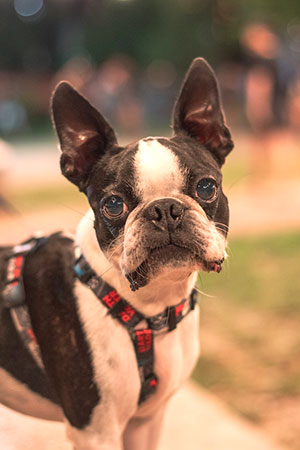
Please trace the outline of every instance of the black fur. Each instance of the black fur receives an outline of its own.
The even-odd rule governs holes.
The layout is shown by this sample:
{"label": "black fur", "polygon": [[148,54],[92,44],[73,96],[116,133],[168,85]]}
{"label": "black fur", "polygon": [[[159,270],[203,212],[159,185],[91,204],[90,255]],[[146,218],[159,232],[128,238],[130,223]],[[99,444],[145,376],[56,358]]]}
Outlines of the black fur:
{"label": "black fur", "polygon": [[67,238],[53,235],[46,244],[42,246],[32,255],[28,257],[24,270],[24,283],[27,296],[27,302],[32,322],[33,330],[39,343],[44,364],[55,389],[66,416],[72,425],[81,428],[88,424],[91,412],[100,399],[100,394],[93,380],[93,371],[91,363],[90,350],[79,320],[74,293],[74,273],[73,269],[74,259],[73,242]]}
{"label": "black fur", "polygon": [[[32,390],[62,406],[65,415],[72,425],[78,428],[82,428],[89,423],[90,416],[93,409],[100,400],[100,394],[93,380],[93,372],[89,346],[79,321],[74,290],[74,252],[72,240],[57,234],[50,237],[47,242],[26,257],[23,275],[26,299],[32,323],[32,327],[39,344],[47,376],[38,367],[31,356],[20,341],[11,320],[9,311],[1,305],[0,358],[1,366],[7,370],[19,380],[28,385]],[[5,265],[1,264],[2,282],[5,275]],[[2,263],[7,252],[3,250]]]}
{"label": "black fur", "polygon": [[7,258],[11,251],[11,248],[0,248],[0,366],[2,367],[19,381],[25,384],[33,391],[50,400],[55,403],[59,403],[57,397],[53,388],[45,374],[39,367],[23,342],[15,328],[9,309],[4,305],[2,291],[6,280]]}

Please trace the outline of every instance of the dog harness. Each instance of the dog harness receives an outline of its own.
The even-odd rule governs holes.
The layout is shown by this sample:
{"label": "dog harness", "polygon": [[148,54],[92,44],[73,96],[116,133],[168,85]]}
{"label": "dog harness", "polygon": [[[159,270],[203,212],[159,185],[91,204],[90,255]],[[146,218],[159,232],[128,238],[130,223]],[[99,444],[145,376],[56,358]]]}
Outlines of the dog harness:
{"label": "dog harness", "polygon": [[44,368],[39,349],[32,327],[27,305],[25,302],[25,293],[23,281],[23,271],[25,259],[29,253],[34,251],[43,243],[48,239],[44,237],[39,238],[33,237],[17,246],[13,247],[8,257],[7,274],[6,281],[4,284],[4,289],[2,293],[5,307],[9,308],[13,322],[18,333],[25,346],[30,352],[38,366],[42,369]]}
{"label": "dog harness", "polygon": [[[145,316],[119,295],[116,290],[97,275],[82,254],[74,263],[74,274],[79,280],[90,288],[102,304],[108,309],[108,313],[122,325],[128,332],[134,347],[141,383],[141,388],[138,402],[140,404],[156,391],[159,380],[154,371],[154,339],[155,335],[172,331],[187,314],[194,309],[197,302],[197,293],[195,289],[191,293],[188,302],[185,298],[177,305],[168,307],[161,313],[151,317]],[[26,301],[23,279],[23,269],[26,256],[48,240],[47,237],[38,238],[34,237],[13,248],[8,258],[7,277],[3,292],[4,304],[10,311],[12,319],[22,341],[40,368],[44,369],[39,347],[33,331]]]}
{"label": "dog harness", "polygon": [[[190,311],[194,310],[197,300],[197,293],[195,289],[191,292],[188,303],[185,298],[178,305],[167,307],[164,312],[151,317],[145,316],[124,299],[107,283],[102,280],[93,270],[82,254],[76,262],[74,268],[78,279],[92,290],[101,303],[108,309],[108,313],[122,325],[126,328],[132,341],[136,356],[141,382],[141,387],[139,399],[139,404],[143,402],[151,395],[155,393],[158,383],[158,378],[154,371],[154,336],[166,332],[170,332],[175,329],[177,325]],[[141,323],[145,326],[140,328]]]}

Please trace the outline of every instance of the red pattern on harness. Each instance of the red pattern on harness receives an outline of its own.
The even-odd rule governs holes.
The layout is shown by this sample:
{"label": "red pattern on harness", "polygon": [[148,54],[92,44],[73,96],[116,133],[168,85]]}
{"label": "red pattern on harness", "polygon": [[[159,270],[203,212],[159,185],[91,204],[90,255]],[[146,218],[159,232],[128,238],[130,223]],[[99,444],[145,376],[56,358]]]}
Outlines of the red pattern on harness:
{"label": "red pattern on harness", "polygon": [[32,329],[30,328],[26,330],[27,334],[33,343],[37,345],[37,340],[35,335]]}
{"label": "red pattern on harness", "polygon": [[130,305],[126,305],[123,310],[118,313],[118,316],[121,318],[122,322],[126,323],[134,316],[135,312],[135,311]]}
{"label": "red pattern on harness", "polygon": [[24,257],[19,255],[19,256],[16,257],[14,261],[15,265],[14,270],[14,278],[19,278],[20,274],[21,276],[21,271]]}
{"label": "red pattern on harness", "polygon": [[119,294],[114,290],[113,290],[106,295],[102,298],[103,302],[107,305],[107,307],[111,309],[115,304],[119,302],[121,298]]}
{"label": "red pattern on harness", "polygon": [[151,350],[153,346],[153,334],[151,329],[145,329],[141,330],[136,330],[136,337],[137,345],[139,353],[144,353]]}
{"label": "red pattern on harness", "polygon": [[10,258],[8,265],[7,274],[8,281],[7,284],[9,284],[13,287],[17,286],[18,285],[20,276],[21,276],[24,257],[23,255],[18,255]]}
{"label": "red pattern on harness", "polygon": [[183,311],[185,304],[185,300],[183,300],[177,307],[176,305],[175,311],[176,317]]}

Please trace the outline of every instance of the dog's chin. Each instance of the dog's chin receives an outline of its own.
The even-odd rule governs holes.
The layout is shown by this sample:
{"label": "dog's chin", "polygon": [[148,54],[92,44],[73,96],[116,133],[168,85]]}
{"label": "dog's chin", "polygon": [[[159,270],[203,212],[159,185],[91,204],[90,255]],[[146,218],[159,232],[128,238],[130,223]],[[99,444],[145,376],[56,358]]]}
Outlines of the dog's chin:
{"label": "dog's chin", "polygon": [[192,273],[199,270],[220,272],[223,260],[213,261],[205,261],[201,255],[196,254],[190,249],[171,244],[166,246],[153,249],[149,251],[149,255],[147,257],[135,270],[126,273],[126,277],[129,281],[131,290],[135,291],[145,286],[153,279],[160,276],[161,273],[167,269],[171,272],[182,268],[184,271]]}

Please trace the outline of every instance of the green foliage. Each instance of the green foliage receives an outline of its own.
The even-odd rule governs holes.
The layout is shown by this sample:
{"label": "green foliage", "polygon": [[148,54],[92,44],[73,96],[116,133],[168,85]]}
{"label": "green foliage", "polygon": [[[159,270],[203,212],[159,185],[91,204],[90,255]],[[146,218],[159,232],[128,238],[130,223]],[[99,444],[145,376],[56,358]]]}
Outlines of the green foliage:
{"label": "green foliage", "polygon": [[[87,52],[95,63],[99,63],[115,53],[125,53],[135,58],[140,65],[146,65],[155,59],[169,59],[183,72],[193,57],[200,55],[207,57],[213,64],[238,53],[240,31],[245,24],[252,20],[265,20],[278,26],[279,29],[285,31],[287,23],[300,14],[298,0],[254,0],[250,2],[245,0],[132,0],[122,1],[114,0],[90,1],[57,3],[46,2],[43,14],[31,20],[24,20],[17,16],[12,2],[1,2],[0,7],[1,20],[0,33],[0,67],[19,69],[32,63],[31,56],[38,47],[38,52],[45,51],[49,58],[51,69],[57,69],[69,58]],[[42,67],[36,62],[35,71]]]}

